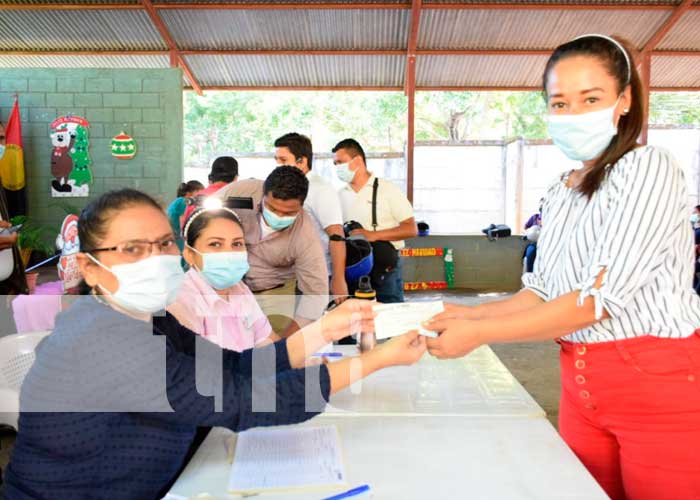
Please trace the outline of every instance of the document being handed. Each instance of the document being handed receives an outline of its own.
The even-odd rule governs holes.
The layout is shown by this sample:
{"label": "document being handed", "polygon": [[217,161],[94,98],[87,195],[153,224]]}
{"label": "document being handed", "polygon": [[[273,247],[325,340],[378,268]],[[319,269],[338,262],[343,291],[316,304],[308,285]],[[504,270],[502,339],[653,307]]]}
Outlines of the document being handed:
{"label": "document being handed", "polygon": [[442,301],[433,301],[429,302],[418,302],[387,304],[378,304],[372,308],[377,314],[374,321],[375,325],[375,333],[378,340],[385,339],[404,334],[415,329],[422,335],[430,337],[437,337],[437,333],[427,330],[422,327],[422,323],[430,319],[434,316],[444,311],[444,305]]}

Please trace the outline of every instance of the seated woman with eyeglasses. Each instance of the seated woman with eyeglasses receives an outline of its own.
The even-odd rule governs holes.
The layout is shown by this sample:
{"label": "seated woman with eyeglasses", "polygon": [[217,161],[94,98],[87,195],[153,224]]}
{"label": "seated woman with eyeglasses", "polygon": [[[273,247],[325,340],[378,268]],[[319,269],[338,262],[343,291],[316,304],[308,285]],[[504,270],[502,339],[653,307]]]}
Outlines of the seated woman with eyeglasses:
{"label": "seated woman with eyeglasses", "polygon": [[265,344],[280,338],[272,331],[271,326],[248,287],[241,281],[249,269],[242,225],[237,215],[232,209],[223,206],[210,208],[200,207],[193,212],[185,222],[182,233],[184,241],[183,257],[190,267],[176,301],[168,307],[168,311],[184,326],[223,348],[240,351]]}
{"label": "seated woman with eyeglasses", "polygon": [[221,349],[185,328],[171,314],[155,314],[175,299],[184,279],[176,241],[162,208],[149,196],[131,188],[107,193],[89,204],[82,212],[79,223],[81,250],[78,264],[91,291],[58,316],[54,331],[38,346],[36,361],[22,385],[18,437],[6,472],[4,499],[78,500],[83,499],[161,499],[182,465],[198,426],[223,426],[239,432],[252,427],[299,423],[321,412],[330,395],[382,367],[415,363],[425,351],[425,342],[414,332],[393,339],[358,357],[304,368],[306,358],[323,345],[354,332],[374,329],[371,302],[349,301],[286,340],[240,353]]}

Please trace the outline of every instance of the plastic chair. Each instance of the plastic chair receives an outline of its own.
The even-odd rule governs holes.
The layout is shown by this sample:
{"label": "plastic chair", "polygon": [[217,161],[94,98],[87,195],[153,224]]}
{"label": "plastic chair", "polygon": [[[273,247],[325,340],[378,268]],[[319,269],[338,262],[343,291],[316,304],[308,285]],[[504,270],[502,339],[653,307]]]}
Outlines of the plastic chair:
{"label": "plastic chair", "polygon": [[35,359],[35,349],[38,344],[51,331],[24,333],[11,335],[0,338],[0,425],[4,424],[16,429],[19,413],[19,398],[21,386]]}

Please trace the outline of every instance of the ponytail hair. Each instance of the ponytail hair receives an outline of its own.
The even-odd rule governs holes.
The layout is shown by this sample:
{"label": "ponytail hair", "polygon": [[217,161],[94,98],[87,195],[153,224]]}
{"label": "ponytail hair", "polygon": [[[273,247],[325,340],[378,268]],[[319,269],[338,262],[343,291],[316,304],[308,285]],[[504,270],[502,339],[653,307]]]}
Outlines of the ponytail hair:
{"label": "ponytail hair", "polygon": [[190,181],[181,183],[178,187],[177,192],[177,197],[179,198],[186,197],[187,195],[197,191],[204,190],[204,185],[195,179]]}

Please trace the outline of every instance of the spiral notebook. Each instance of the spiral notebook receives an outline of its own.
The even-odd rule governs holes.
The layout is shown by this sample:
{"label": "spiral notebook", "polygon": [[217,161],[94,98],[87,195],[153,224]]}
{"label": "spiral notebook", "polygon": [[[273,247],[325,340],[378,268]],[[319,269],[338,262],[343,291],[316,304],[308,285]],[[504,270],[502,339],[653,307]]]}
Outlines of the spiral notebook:
{"label": "spiral notebook", "polygon": [[296,491],[306,489],[331,488],[347,485],[346,481],[338,431],[335,426],[321,426],[317,427],[292,427],[250,430],[239,434],[237,438],[234,458],[229,479],[228,490],[233,493],[244,494],[278,491]]}

